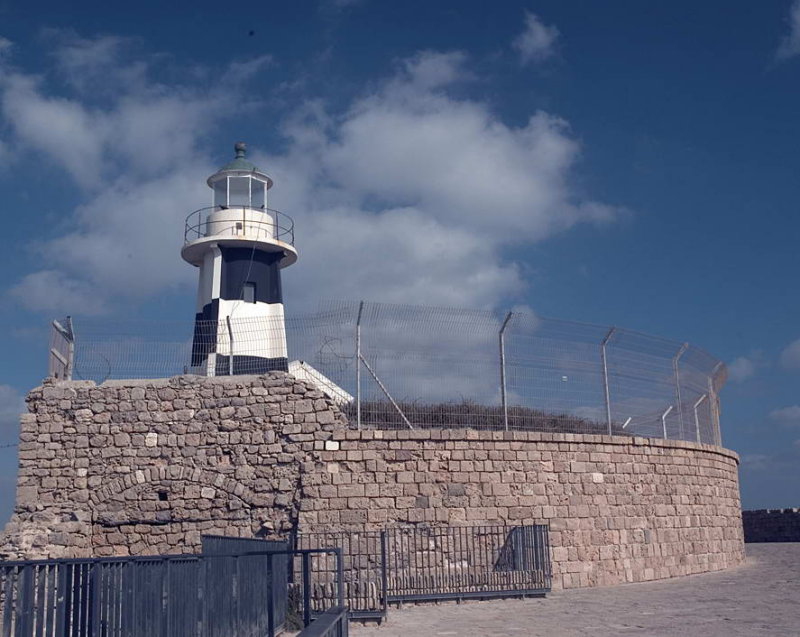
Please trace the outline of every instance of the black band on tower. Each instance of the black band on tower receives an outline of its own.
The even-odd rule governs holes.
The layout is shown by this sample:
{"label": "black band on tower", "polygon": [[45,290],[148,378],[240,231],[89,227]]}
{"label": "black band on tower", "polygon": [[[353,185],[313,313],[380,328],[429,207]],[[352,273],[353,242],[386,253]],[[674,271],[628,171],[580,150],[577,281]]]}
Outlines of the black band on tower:
{"label": "black band on tower", "polygon": [[282,302],[282,294],[280,272],[278,264],[283,255],[279,252],[265,252],[257,249],[245,248],[220,247],[223,263],[220,285],[220,298],[227,300],[236,300],[243,299],[245,283],[255,284],[255,297],[253,301],[272,304]]}

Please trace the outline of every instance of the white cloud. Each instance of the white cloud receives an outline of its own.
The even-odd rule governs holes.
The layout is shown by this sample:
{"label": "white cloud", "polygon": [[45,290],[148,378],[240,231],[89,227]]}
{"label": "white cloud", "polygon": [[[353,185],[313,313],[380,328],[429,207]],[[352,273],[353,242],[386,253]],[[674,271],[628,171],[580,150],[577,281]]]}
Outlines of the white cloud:
{"label": "white cloud", "polygon": [[740,383],[752,378],[760,369],[767,366],[763,351],[761,350],[754,350],[747,356],[742,356],[735,359],[728,364],[728,376],[732,381]]}
{"label": "white cloud", "polygon": [[800,369],[800,338],[787,346],[782,352],[780,358],[781,365],[787,369]]}
{"label": "white cloud", "polygon": [[537,63],[541,62],[554,55],[556,41],[559,35],[558,29],[554,26],[548,26],[542,23],[540,19],[534,13],[525,12],[525,30],[513,40],[512,47],[517,50],[522,64]]}
{"label": "white cloud", "polygon": [[55,315],[73,313],[78,313],[91,315],[105,313],[108,309],[104,299],[97,297],[91,285],[85,282],[72,279],[63,273],[52,270],[41,270],[27,275],[8,291],[30,310],[47,312]]}
{"label": "white cloud", "polygon": [[739,357],[728,364],[728,375],[731,380],[735,382],[742,382],[752,377],[755,373],[755,365],[748,357]]}
{"label": "white cloud", "polygon": [[108,125],[104,117],[96,115],[75,101],[63,98],[47,98],[38,89],[38,81],[33,77],[10,73],[2,82],[2,99],[0,103],[4,118],[14,130],[18,139],[26,145],[44,154],[66,169],[80,184],[88,186],[101,175],[102,159],[102,139],[107,133]]}
{"label": "white cloud", "polygon": [[115,297],[141,298],[192,279],[192,269],[181,262],[178,253],[185,215],[209,200],[203,178],[213,170],[198,151],[198,142],[223,116],[236,114],[251,106],[237,83],[245,81],[270,63],[268,56],[231,64],[225,79],[209,91],[202,78],[191,85],[164,86],[148,79],[149,66],[138,60],[130,62],[122,56],[127,42],[114,37],[82,40],[73,35],[52,31],[49,38],[58,42],[53,56],[62,77],[72,89],[57,93],[39,77],[8,67],[0,82],[0,116],[13,135],[15,146],[34,150],[70,175],[85,193],[85,202],[73,212],[69,231],[52,240],[32,245],[47,266],[26,276],[10,290],[29,309],[51,312],[62,311],[97,314],[110,308]]}
{"label": "white cloud", "polygon": [[774,465],[774,460],[772,456],[765,454],[743,454],[741,457],[743,468],[749,469],[755,471],[760,471],[772,469]]}
{"label": "white cloud", "polygon": [[784,60],[800,54],[800,0],[795,0],[791,5],[788,18],[789,32],[783,38],[776,53],[777,60]]}
{"label": "white cloud", "polygon": [[12,158],[12,154],[8,144],[1,139],[0,140],[0,168],[4,167],[11,163]]}
{"label": "white cloud", "polygon": [[[319,298],[345,298],[443,305],[491,307],[520,295],[525,286],[518,266],[502,258],[506,246],[539,241],[582,222],[603,223],[614,219],[620,210],[576,196],[571,181],[580,150],[565,121],[546,112],[534,112],[523,126],[508,126],[484,103],[451,96],[452,86],[470,79],[464,54],[424,52],[400,63],[396,72],[341,112],[329,111],[321,101],[308,99],[280,126],[288,147],[283,154],[252,157],[276,179],[270,203],[295,217],[300,263],[286,271],[286,294],[296,311],[315,306]],[[31,308],[49,311],[99,312],[113,306],[114,297],[143,298],[179,284],[192,284],[197,273],[179,259],[178,248],[184,215],[209,195],[203,180],[214,169],[198,151],[199,142],[218,118],[241,112],[243,90],[234,84],[209,91],[204,81],[177,87],[162,86],[148,80],[148,68],[129,71],[132,90],[107,91],[99,102],[77,79],[68,98],[29,74],[14,70],[0,86],[4,120],[15,135],[15,142],[37,149],[69,174],[86,190],[86,202],[74,211],[68,233],[35,247],[47,266],[25,277],[12,291]],[[124,60],[125,41],[85,41],[68,39],[66,71],[92,77],[92,51],[99,47],[124,70],[137,66]],[[246,79],[272,62],[261,57],[256,63],[241,62],[235,75]]]}
{"label": "white cloud", "polygon": [[19,423],[19,416],[26,411],[26,407],[23,396],[12,387],[8,385],[0,385],[0,444],[8,444],[16,442],[16,434]]}
{"label": "white cloud", "polygon": [[6,56],[10,54],[11,50],[12,50],[13,44],[10,40],[0,35],[0,60]]}
{"label": "white cloud", "polygon": [[783,425],[788,426],[800,426],[800,405],[794,405],[788,407],[777,409],[770,412],[770,418]]}
{"label": "white cloud", "polygon": [[[341,119],[326,112],[319,103],[311,103],[301,115],[284,125],[291,142],[289,154],[265,159],[276,182],[272,202],[289,210],[309,210],[313,213],[297,219],[301,264],[287,272],[287,280],[300,277],[302,284],[286,285],[287,290],[319,290],[344,296],[402,302],[491,306],[524,290],[519,268],[502,260],[504,246],[538,241],[581,222],[604,222],[613,219],[620,211],[596,202],[575,200],[570,189],[570,174],[580,150],[564,120],[542,112],[533,114],[526,125],[516,128],[505,125],[484,103],[455,99],[448,94],[448,86],[467,79],[463,54],[424,52],[405,62],[397,73],[376,90],[356,101]],[[339,263],[335,270],[325,265]]]}

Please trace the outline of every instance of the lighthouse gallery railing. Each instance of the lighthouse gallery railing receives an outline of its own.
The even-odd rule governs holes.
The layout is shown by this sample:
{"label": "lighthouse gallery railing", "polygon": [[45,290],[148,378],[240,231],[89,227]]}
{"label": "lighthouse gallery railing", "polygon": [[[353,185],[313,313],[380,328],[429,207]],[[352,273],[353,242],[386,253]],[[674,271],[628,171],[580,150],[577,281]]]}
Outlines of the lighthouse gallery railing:
{"label": "lighthouse gallery railing", "polygon": [[[315,313],[285,318],[285,330],[290,361],[298,360],[340,404],[354,426],[385,428],[466,427],[478,429],[627,434],[720,444],[719,393],[728,375],[722,362],[691,345],[620,328],[537,317],[532,314],[337,301],[323,306]],[[67,372],[63,353],[74,349],[72,378],[94,380],[167,377],[187,373],[206,374],[206,368],[191,368],[193,322],[104,321],[96,319],[72,319],[69,336],[54,327],[49,375],[63,378]],[[271,331],[279,335],[282,325],[270,319],[233,319],[230,324],[209,322],[208,330],[220,329],[221,339],[232,329],[234,353],[247,351],[248,342],[262,342]],[[61,340],[73,337],[71,348]]]}
{"label": "lighthouse gallery railing", "polygon": [[[279,211],[268,208],[254,208],[247,206],[211,206],[194,211],[186,218],[184,232],[185,244],[210,235],[244,238],[277,240],[294,245],[294,223],[291,217]],[[229,213],[222,219],[216,220],[211,216],[221,212]]]}

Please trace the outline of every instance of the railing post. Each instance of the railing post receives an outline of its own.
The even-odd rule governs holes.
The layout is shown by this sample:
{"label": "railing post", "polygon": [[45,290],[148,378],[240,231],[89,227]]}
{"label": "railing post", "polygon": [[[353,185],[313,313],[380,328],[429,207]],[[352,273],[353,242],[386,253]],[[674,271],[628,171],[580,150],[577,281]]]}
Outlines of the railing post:
{"label": "railing post", "polygon": [[334,548],[336,558],[337,570],[337,582],[338,604],[343,607],[346,606],[344,591],[343,570],[343,551],[339,546]]}
{"label": "railing post", "polygon": [[226,320],[229,339],[229,348],[228,365],[229,369],[228,371],[228,375],[233,375],[233,365],[234,361],[233,350],[234,342],[233,338],[233,334],[230,316],[226,316]]}
{"label": "railing post", "polygon": [[303,552],[302,557],[303,596],[303,622],[305,628],[311,624],[311,593],[310,570],[310,554],[307,552]]}
{"label": "railing post", "polygon": [[388,607],[388,582],[387,563],[388,551],[386,530],[384,529],[380,531],[381,549],[381,579],[383,591],[382,608],[385,617]]}
{"label": "railing post", "polygon": [[359,304],[359,306],[356,327],[356,361],[357,365],[356,370],[356,391],[357,395],[356,399],[357,405],[357,429],[361,430],[361,361],[362,357],[361,352],[361,322],[364,304],[363,299]]}
{"label": "railing post", "polygon": [[501,399],[503,411],[504,425],[505,432],[509,430],[506,385],[505,358],[505,344],[504,335],[508,324],[512,316],[513,312],[508,312],[502,324],[499,334],[500,371],[501,393]]}
{"label": "railing post", "polygon": [[275,590],[273,574],[273,553],[266,553],[267,563],[267,570],[270,576],[270,580],[269,593],[267,601],[267,633],[268,637],[275,637],[275,607],[274,609],[276,591]]}
{"label": "railing post", "polygon": [[680,426],[680,435],[681,439],[685,439],[684,428],[684,421],[679,369],[679,361],[682,356],[689,347],[689,343],[684,343],[676,354],[673,360],[673,366],[675,382],[677,406]]}
{"label": "railing post", "polygon": [[608,436],[612,435],[612,423],[610,399],[607,358],[606,348],[609,341],[615,332],[617,327],[612,326],[603,339],[601,343],[601,354],[603,378],[604,397],[606,412]]}

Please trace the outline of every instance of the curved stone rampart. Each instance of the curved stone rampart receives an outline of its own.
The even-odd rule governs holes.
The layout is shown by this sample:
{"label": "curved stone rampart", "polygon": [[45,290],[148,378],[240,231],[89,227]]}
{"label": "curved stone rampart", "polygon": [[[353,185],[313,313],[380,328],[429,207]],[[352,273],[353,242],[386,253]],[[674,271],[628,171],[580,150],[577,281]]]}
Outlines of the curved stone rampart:
{"label": "curved stone rampart", "polygon": [[203,378],[187,376],[153,381],[116,381],[97,386],[89,382],[47,382],[28,396],[29,413],[22,417],[17,506],[0,548],[7,557],[28,558],[166,553],[197,551],[201,533],[278,536],[289,531],[355,530],[414,525],[549,524],[555,587],[592,586],[656,579],[725,568],[740,563],[744,557],[736,454],[719,447],[653,439],[566,434],[456,430],[394,431],[352,430],[337,407],[316,389],[281,372],[264,376]]}
{"label": "curved stone rampart", "polygon": [[396,431],[334,431],[332,446],[339,449],[321,453],[325,471],[306,477],[303,500],[311,500],[299,515],[302,528],[376,528],[388,524],[549,524],[555,587],[606,585],[649,580],[721,569],[741,563],[744,557],[738,478],[738,455],[720,447],[667,440],[589,435],[461,430]]}

